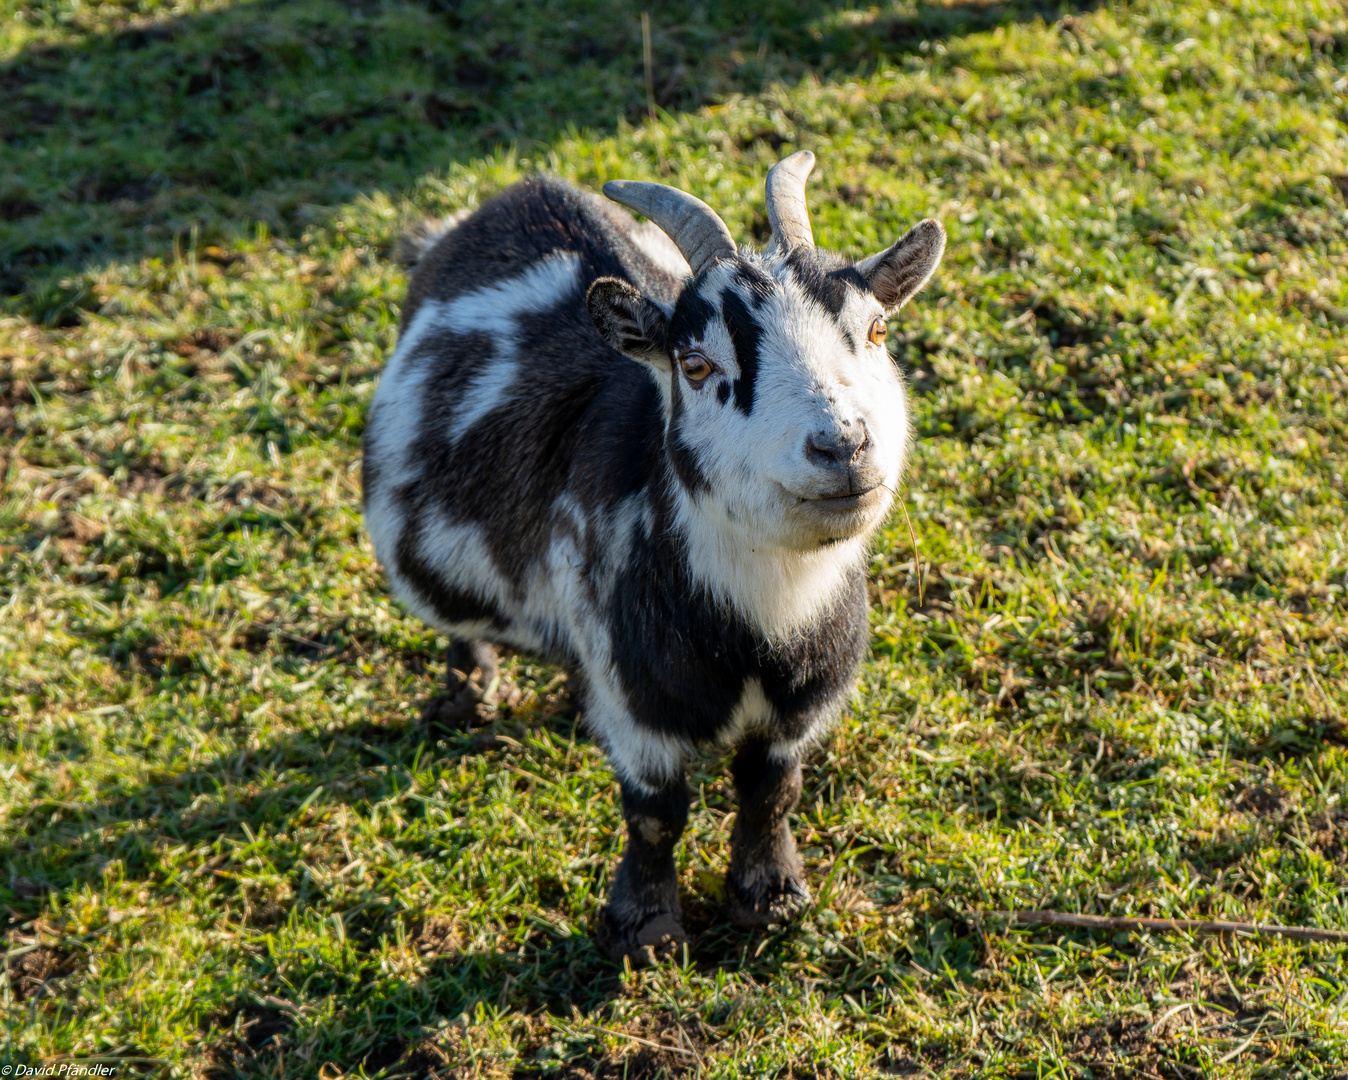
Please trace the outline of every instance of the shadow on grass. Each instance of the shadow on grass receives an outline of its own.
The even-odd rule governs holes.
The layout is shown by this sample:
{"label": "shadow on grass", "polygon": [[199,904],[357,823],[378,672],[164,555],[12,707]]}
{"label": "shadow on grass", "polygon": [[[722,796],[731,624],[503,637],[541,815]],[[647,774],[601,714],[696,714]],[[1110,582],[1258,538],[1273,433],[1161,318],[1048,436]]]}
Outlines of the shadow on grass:
{"label": "shadow on grass", "polygon": [[[547,909],[539,880],[520,880],[525,895],[541,893],[534,902],[506,904],[475,916],[500,932],[500,949],[466,946],[446,919],[399,904],[398,889],[374,880],[346,889],[337,870],[351,852],[324,835],[335,803],[362,812],[407,790],[417,760],[431,751],[452,761],[484,751],[484,741],[469,732],[438,739],[413,720],[286,735],[252,751],[199,760],[183,774],[113,789],[97,802],[80,805],[57,799],[33,801],[15,830],[19,836],[0,848],[0,896],[8,901],[0,932],[50,917],[53,899],[64,912],[60,924],[89,888],[115,892],[119,883],[145,883],[154,893],[190,891],[223,918],[214,928],[244,944],[245,970],[195,1004],[201,1014],[184,1017],[204,1034],[212,1076],[268,1075],[276,1059],[298,1049],[352,1051],[352,1029],[370,1028],[363,1047],[370,1075],[415,1049],[404,1034],[483,1007],[571,1015],[573,1007],[591,1014],[621,991],[620,971],[597,951],[588,936],[526,924],[524,909]],[[412,803],[395,844],[409,858],[452,863],[477,839],[470,829],[418,821],[425,804]],[[99,944],[120,918],[108,913],[107,925],[52,946],[50,997],[94,961],[121,952]],[[424,963],[420,976],[391,980],[378,978],[388,942],[406,939]],[[343,924],[339,935],[320,932],[321,944],[299,949],[293,935],[308,923],[338,920]],[[549,717],[529,719],[569,732],[572,720]],[[315,1005],[328,1014],[321,1020],[299,1019]]]}
{"label": "shadow on grass", "polygon": [[[406,791],[418,761],[432,754],[455,762],[503,748],[487,731],[435,735],[409,719],[286,735],[251,751],[198,760],[187,773],[117,788],[89,805],[53,798],[31,803],[14,839],[0,848],[0,895],[8,903],[0,932],[47,917],[54,899],[66,919],[91,891],[127,895],[121,884],[145,885],[154,895],[188,891],[224,919],[201,928],[238,943],[236,970],[178,1019],[198,1025],[207,1048],[203,1068],[216,1077],[279,1075],[282,1058],[340,1052],[352,1068],[364,1054],[365,1070],[427,1076],[445,1036],[427,1037],[455,1017],[551,1014],[592,1032],[594,1047],[567,1050],[572,1061],[588,1057],[599,1075],[609,1075],[602,1027],[591,1019],[625,991],[623,971],[598,952],[583,922],[570,932],[545,916],[568,907],[565,885],[524,867],[514,901],[484,899],[472,917],[501,939],[498,948],[467,942],[456,919],[406,905],[400,887],[379,879],[344,886],[351,851],[327,829],[335,807],[351,807],[367,821],[372,808]],[[797,926],[764,934],[735,929],[714,899],[698,893],[685,898],[693,939],[686,961],[705,975],[723,968],[764,984],[786,977],[809,929]],[[400,802],[399,835],[391,841],[402,855],[452,865],[477,839],[470,825],[418,820],[426,801]],[[80,972],[97,960],[103,967],[126,947],[99,945],[118,923],[110,911],[102,929],[59,941],[51,952],[60,973],[51,993],[77,993]],[[974,964],[968,930],[933,911],[913,954],[941,971],[940,958],[962,971]],[[877,954],[860,965],[843,956],[815,961],[843,990],[883,985],[897,977],[893,956]],[[389,978],[384,967],[403,952],[388,945],[405,940],[422,961],[417,974]],[[574,737],[572,718],[520,714],[508,724],[551,725],[562,738]],[[596,896],[602,892],[603,859],[584,870]],[[341,919],[340,934],[326,934],[326,925]],[[532,1058],[518,1075],[534,1075]],[[507,880],[497,893],[516,893]],[[306,945],[295,944],[307,926]]]}
{"label": "shadow on grass", "polygon": [[[500,5],[477,0],[263,0],[165,20],[137,18],[92,4],[62,44],[33,43],[0,66],[0,139],[7,161],[0,173],[0,286],[13,312],[55,324],[73,323],[91,299],[61,276],[103,260],[169,253],[177,239],[193,229],[203,246],[264,224],[274,234],[291,237],[364,191],[405,191],[421,176],[512,147],[546,156],[548,143],[577,128],[602,135],[646,116],[640,13],[636,0],[556,0],[546,5]],[[653,88],[656,105],[675,112],[812,73],[822,78],[860,73],[939,41],[1018,20],[1051,19],[1097,4],[1050,0],[920,0],[915,6],[883,13],[846,11],[838,0],[755,0],[734,6],[683,1],[661,6],[653,18]],[[737,134],[740,150],[764,141],[774,152],[794,137],[788,126],[774,124]]]}

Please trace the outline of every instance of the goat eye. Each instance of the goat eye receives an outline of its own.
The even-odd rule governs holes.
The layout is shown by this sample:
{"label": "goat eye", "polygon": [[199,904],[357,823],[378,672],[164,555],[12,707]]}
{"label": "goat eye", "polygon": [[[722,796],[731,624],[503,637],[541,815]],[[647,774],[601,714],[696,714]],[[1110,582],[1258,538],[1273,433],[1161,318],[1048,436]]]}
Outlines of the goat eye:
{"label": "goat eye", "polygon": [[714,367],[706,357],[696,352],[685,355],[680,362],[685,375],[693,383],[700,383],[713,373]]}
{"label": "goat eye", "polygon": [[884,319],[880,317],[876,317],[873,321],[869,330],[868,336],[868,340],[871,344],[878,345],[883,344],[886,338],[887,330],[887,325]]}

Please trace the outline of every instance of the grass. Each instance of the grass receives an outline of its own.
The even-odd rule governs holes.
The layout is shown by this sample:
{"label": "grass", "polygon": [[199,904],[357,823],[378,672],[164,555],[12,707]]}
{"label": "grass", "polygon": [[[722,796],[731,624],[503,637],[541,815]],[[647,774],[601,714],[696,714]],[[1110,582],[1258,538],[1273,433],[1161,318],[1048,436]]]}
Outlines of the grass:
{"label": "grass", "polygon": [[[510,6],[475,0],[0,3],[0,471],[0,928],[7,950],[5,1061],[99,1060],[125,1075],[287,1077],[943,1076],[1040,1078],[1329,1077],[1348,1075],[1348,951],[1338,945],[1010,927],[992,911],[1016,908],[1348,926],[1348,685],[1344,475],[1348,470],[1348,8],[1328,0],[1130,0],[1065,9],[1024,3],[666,5],[653,14],[657,120],[647,122],[638,5],[614,0]],[[632,974],[602,960],[586,933],[618,854],[616,789],[599,753],[578,731],[560,674],[516,657],[507,672],[520,693],[476,732],[438,735],[418,725],[444,643],[391,602],[361,529],[357,475],[363,411],[394,339],[403,280],[387,253],[413,215],[472,205],[538,167],[594,187],[612,176],[664,178],[720,207],[737,237],[765,237],[761,184],[767,165],[797,146],[820,155],[811,198],[820,243],[860,255],[926,214],[942,217],[952,236],[939,277],[890,335],[913,386],[919,437],[907,492],[926,583],[900,517],[882,534],[873,563],[874,648],[845,721],[810,760],[796,829],[820,903],[798,927],[759,936],[729,929],[717,904],[733,805],[723,762],[704,765],[681,863],[694,942],[682,962]]]}

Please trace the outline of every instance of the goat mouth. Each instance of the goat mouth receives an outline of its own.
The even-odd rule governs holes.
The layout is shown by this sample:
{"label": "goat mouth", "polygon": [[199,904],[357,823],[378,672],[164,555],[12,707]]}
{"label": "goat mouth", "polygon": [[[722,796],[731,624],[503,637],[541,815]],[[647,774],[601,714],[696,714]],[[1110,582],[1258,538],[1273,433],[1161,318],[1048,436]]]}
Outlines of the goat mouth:
{"label": "goat mouth", "polygon": [[882,490],[883,485],[877,485],[859,492],[840,493],[836,495],[797,496],[797,505],[809,505],[822,511],[834,514],[844,514],[864,509],[874,502]]}

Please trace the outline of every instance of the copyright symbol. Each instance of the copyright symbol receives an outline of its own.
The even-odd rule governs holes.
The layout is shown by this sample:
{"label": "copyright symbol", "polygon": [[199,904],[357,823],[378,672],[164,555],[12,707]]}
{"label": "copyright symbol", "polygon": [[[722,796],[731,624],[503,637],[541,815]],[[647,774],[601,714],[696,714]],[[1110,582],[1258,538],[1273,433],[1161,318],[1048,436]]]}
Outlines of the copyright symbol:
{"label": "copyright symbol", "polygon": [[13,1070],[13,1066],[8,1064],[0,1068],[0,1074],[7,1076],[11,1074]]}

